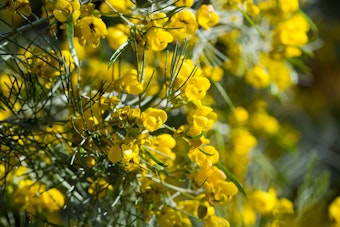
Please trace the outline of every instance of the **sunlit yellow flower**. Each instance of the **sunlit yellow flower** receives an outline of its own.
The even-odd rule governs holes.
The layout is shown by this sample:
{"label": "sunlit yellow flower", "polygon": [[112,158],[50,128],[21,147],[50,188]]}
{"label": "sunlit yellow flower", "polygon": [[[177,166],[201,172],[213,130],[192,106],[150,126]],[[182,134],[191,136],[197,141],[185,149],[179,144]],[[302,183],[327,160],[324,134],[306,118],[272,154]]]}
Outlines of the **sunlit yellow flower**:
{"label": "sunlit yellow flower", "polygon": [[189,7],[189,8],[194,4],[194,0],[177,0],[176,2],[175,0],[175,4],[177,7],[186,6],[184,7]]}
{"label": "sunlit yellow flower", "polygon": [[124,43],[128,40],[129,36],[129,30],[126,26],[122,24],[117,24],[119,25],[116,25],[107,29],[108,31],[107,39],[110,46],[112,48],[115,50],[116,50]]}
{"label": "sunlit yellow flower", "polygon": [[70,1],[72,0],[58,0],[53,11],[53,13],[57,20],[61,22],[66,22],[70,14],[72,17],[73,21],[75,21],[79,18],[80,14],[80,4],[78,0]]}
{"label": "sunlit yellow flower", "polygon": [[294,206],[293,202],[289,200],[286,198],[280,198],[282,199],[278,199],[276,204],[273,210],[273,215],[275,216],[279,216],[283,214],[293,214],[294,212]]}
{"label": "sunlit yellow flower", "polygon": [[200,106],[196,108],[196,109],[189,113],[188,118],[187,116],[188,121],[191,125],[188,132],[186,133],[190,136],[195,136],[199,135],[202,131],[207,131],[211,129],[217,118],[217,116],[215,112],[214,112],[212,108],[205,106]]}
{"label": "sunlit yellow flower", "polygon": [[221,204],[225,204],[223,205],[229,204],[234,196],[238,193],[238,189],[235,185],[234,183],[227,181],[219,181],[217,184],[212,186],[213,187],[214,199]]}
{"label": "sunlit yellow flower", "polygon": [[246,72],[245,78],[246,82],[247,82],[257,88],[264,88],[268,86],[269,86],[271,79],[270,75],[266,69],[260,66],[255,66]]}
{"label": "sunlit yellow flower", "polygon": [[146,40],[147,46],[153,50],[158,51],[160,51],[166,48],[168,44],[169,43],[173,41],[173,37],[172,37],[171,33],[168,32],[161,28],[152,28],[147,32],[146,36]]}
{"label": "sunlit yellow flower", "polygon": [[160,227],[177,226],[191,226],[191,222],[189,218],[186,215],[181,212],[167,206],[161,210],[160,213],[161,213],[158,217],[158,222]]}
{"label": "sunlit yellow flower", "polygon": [[204,160],[201,165],[199,171],[195,174],[195,178],[194,178],[196,185],[200,187],[204,185],[209,177],[214,173],[212,167],[212,163],[207,160]]}
{"label": "sunlit yellow flower", "polygon": [[339,196],[335,198],[329,206],[328,208],[328,212],[330,219],[334,221],[336,224],[340,224],[340,196]]}
{"label": "sunlit yellow flower", "polygon": [[209,78],[214,81],[220,81],[222,79],[224,72],[222,68],[220,67],[204,66],[206,67],[203,67],[202,71],[205,77]]}
{"label": "sunlit yellow flower", "polygon": [[152,152],[153,156],[168,167],[172,166],[174,159],[175,161],[176,155],[172,150],[176,145],[176,140],[169,134],[162,134],[155,137],[150,138],[151,144],[152,142],[150,149],[149,147],[149,152]]}
{"label": "sunlit yellow flower", "polygon": [[237,123],[242,124],[248,123],[247,122],[249,117],[249,113],[248,112],[245,108],[239,106],[235,108],[235,114],[237,119]]}
{"label": "sunlit yellow flower", "polygon": [[204,227],[230,227],[230,223],[225,219],[221,217],[214,215],[210,215],[207,219],[206,221],[205,219]]}
{"label": "sunlit yellow flower", "polygon": [[261,214],[268,214],[272,212],[277,202],[276,192],[275,189],[271,188],[267,191],[269,192],[263,191],[256,191],[250,196],[252,203],[251,202],[252,205],[255,209],[257,211]]}
{"label": "sunlit yellow flower", "polygon": [[285,14],[291,13],[294,12],[299,9],[299,1],[297,0],[279,0],[278,3],[282,12]]}
{"label": "sunlit yellow flower", "polygon": [[112,146],[111,147],[108,153],[108,158],[112,163],[116,163],[121,161],[123,157],[123,154],[121,149],[119,145],[116,144]]}
{"label": "sunlit yellow flower", "polygon": [[217,13],[214,10],[213,6],[211,5],[202,4],[199,8],[196,13],[197,20],[199,25],[206,30],[209,30],[209,28],[215,26],[219,21],[219,17]]}
{"label": "sunlit yellow flower", "polygon": [[22,14],[27,17],[31,15],[31,9],[29,0],[0,0],[1,5],[5,7],[5,9],[7,9],[11,11],[16,14]]}
{"label": "sunlit yellow flower", "polygon": [[98,46],[100,42],[100,39],[105,37],[108,33],[105,24],[100,18],[92,16],[88,16],[79,20],[79,21],[76,26],[75,32],[75,36],[79,38],[79,41],[81,45],[90,45],[94,47]]}
{"label": "sunlit yellow flower", "polygon": [[187,98],[192,101],[196,101],[200,100],[205,97],[206,93],[210,86],[210,82],[207,78],[198,76],[199,77],[190,77],[187,82],[185,86],[185,90],[184,92]]}
{"label": "sunlit yellow flower", "polygon": [[308,41],[308,37],[306,33],[309,29],[309,25],[305,18],[300,14],[296,14],[287,21],[281,24],[278,28],[280,31],[280,40],[282,44],[286,45],[297,46],[306,44]]}
{"label": "sunlit yellow flower", "polygon": [[41,196],[43,201],[44,205],[49,212],[53,212],[59,210],[64,206],[65,202],[64,196],[58,189],[54,188],[51,188],[46,191],[43,192]]}
{"label": "sunlit yellow flower", "polygon": [[68,50],[63,50],[61,51],[62,57],[64,62],[63,69],[61,69],[60,73],[71,72],[73,71],[75,67],[75,63],[73,58],[71,54]]}
{"label": "sunlit yellow flower", "polygon": [[198,27],[195,15],[190,11],[186,9],[179,12],[172,16],[170,22],[169,27],[172,28],[168,31],[173,35],[175,41],[176,40],[183,40],[189,36],[194,34],[196,31]]}
{"label": "sunlit yellow flower", "polygon": [[256,138],[247,130],[243,128],[236,128],[238,129],[234,129],[231,133],[231,140],[234,147],[234,152],[239,155],[246,155],[252,148],[256,146],[257,142]]}
{"label": "sunlit yellow flower", "polygon": [[251,127],[256,131],[262,133],[269,134],[267,135],[272,135],[278,133],[280,126],[278,120],[272,116],[271,116],[265,111],[260,110],[252,114],[250,122]]}
{"label": "sunlit yellow flower", "polygon": [[88,190],[89,194],[93,195],[94,196],[99,199],[105,196],[108,190],[112,190],[113,189],[112,185],[110,185],[104,178],[100,178],[95,181],[91,181],[93,180],[89,181],[92,182]]}
{"label": "sunlit yellow flower", "polygon": [[169,19],[166,14],[167,13],[162,12],[158,12],[160,13],[151,14],[152,25],[155,27],[157,27],[162,28],[164,25]]}
{"label": "sunlit yellow flower", "polygon": [[167,115],[165,111],[160,109],[152,108],[148,108],[146,111],[142,112],[141,119],[142,117],[143,125],[144,127],[151,132],[152,132],[158,129],[165,123],[167,119]]}
{"label": "sunlit yellow flower", "polygon": [[303,15],[299,13],[295,14],[285,21],[280,23],[274,30],[274,39],[273,44],[274,48],[280,49],[285,48],[283,53],[285,57],[295,57],[301,55],[301,51],[299,48],[304,45],[308,42],[308,36],[307,34],[310,28],[309,24]]}
{"label": "sunlit yellow flower", "polygon": [[120,78],[114,82],[116,90],[119,92],[123,90],[125,91],[129,94],[136,95],[140,94],[143,90],[144,88],[143,84],[138,81],[137,72],[137,71],[133,69],[126,73]]}
{"label": "sunlit yellow flower", "polygon": [[104,2],[100,5],[100,11],[104,13],[108,13],[116,10],[117,11],[123,13],[127,13],[129,12],[131,7],[135,5],[134,4],[133,1],[121,0],[108,0]]}
{"label": "sunlit yellow flower", "polygon": [[245,10],[250,16],[254,16],[258,15],[260,11],[259,7],[254,4],[252,0],[246,0],[245,3]]}
{"label": "sunlit yellow flower", "polygon": [[188,59],[184,59],[181,63],[181,67],[180,68],[174,84],[174,89],[178,89],[179,87],[183,86],[187,79],[191,76],[199,75],[200,74],[194,71],[196,68],[192,60]]}
{"label": "sunlit yellow flower", "polygon": [[200,166],[207,164],[211,165],[217,163],[219,160],[219,152],[213,146],[209,145],[207,146],[201,147],[189,150],[188,156],[192,161],[196,163]]}

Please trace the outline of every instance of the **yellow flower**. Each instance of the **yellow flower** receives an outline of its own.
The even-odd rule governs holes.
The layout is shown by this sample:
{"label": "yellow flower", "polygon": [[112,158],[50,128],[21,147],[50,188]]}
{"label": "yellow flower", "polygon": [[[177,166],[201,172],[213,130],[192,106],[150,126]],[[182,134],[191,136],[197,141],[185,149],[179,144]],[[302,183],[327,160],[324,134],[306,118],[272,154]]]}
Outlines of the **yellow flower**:
{"label": "yellow flower", "polygon": [[239,155],[246,155],[255,145],[256,147],[257,142],[256,138],[247,130],[242,128],[238,128],[234,130],[233,130],[231,134],[231,140],[233,144],[234,148],[234,152]]}
{"label": "yellow flower", "polygon": [[5,181],[5,179],[4,179],[6,175],[6,169],[4,164],[0,164],[0,187]]}
{"label": "yellow flower", "polygon": [[230,223],[225,219],[221,217],[214,215],[210,215],[207,219],[204,224],[204,227],[230,227]]}
{"label": "yellow flower", "polygon": [[79,38],[79,43],[84,46],[85,45],[91,45],[92,47],[96,47],[100,44],[100,39],[105,37],[108,33],[105,23],[99,18],[92,16],[88,16],[79,20],[78,24],[76,26],[75,32],[75,36]]}
{"label": "yellow flower", "polygon": [[16,14],[22,14],[26,16],[27,17],[31,15],[31,9],[29,0],[0,0],[1,5],[5,7],[5,9],[7,9],[15,13]]}
{"label": "yellow flower", "polygon": [[305,18],[300,14],[296,14],[287,21],[281,24],[278,28],[280,32],[280,36],[279,36],[281,43],[285,45],[298,46],[306,44],[308,41],[308,37],[306,33],[307,33],[309,29],[309,25]]}
{"label": "yellow flower", "polygon": [[176,145],[176,140],[169,134],[162,134],[155,137],[150,138],[151,143],[152,143],[150,148],[149,149],[150,152],[152,152],[153,156],[158,160],[167,166],[170,167],[173,163],[176,157],[176,155],[172,150]]}
{"label": "yellow flower", "polygon": [[64,205],[65,201],[64,196],[58,189],[54,188],[51,188],[46,191],[43,192],[41,196],[43,201],[44,205],[49,212],[53,212],[61,209]]}
{"label": "yellow flower", "polygon": [[297,11],[299,8],[299,1],[297,0],[279,0],[278,3],[282,12],[285,14],[291,13]]}
{"label": "yellow flower", "polygon": [[273,210],[273,214],[274,216],[278,216],[284,214],[293,214],[294,212],[294,206],[292,202],[286,198],[280,198],[282,199],[278,199],[276,204]]}
{"label": "yellow flower", "polygon": [[174,39],[174,40],[178,40],[182,41],[183,40],[189,36],[195,33],[198,27],[195,15],[190,11],[186,9],[184,10],[179,12],[172,16],[171,18],[169,27],[173,29],[169,30],[169,32],[173,35]]}
{"label": "yellow flower", "polygon": [[167,115],[165,111],[160,109],[153,108],[149,108],[141,114],[141,116],[143,124],[144,127],[151,132],[152,132],[158,129],[165,123],[167,119]]}
{"label": "yellow flower", "polygon": [[124,166],[124,168],[128,171],[132,171],[136,169],[137,168],[140,161],[139,152],[138,146],[132,143],[127,143],[129,144],[122,144],[120,145],[116,144],[112,146],[108,153],[108,159],[113,163],[121,162]]}
{"label": "yellow flower", "polygon": [[157,218],[160,227],[180,226],[191,226],[191,222],[189,218],[181,212],[167,206],[161,210],[160,213]]}
{"label": "yellow flower", "polygon": [[192,101],[196,101],[200,100],[205,97],[206,93],[210,86],[210,82],[207,78],[203,77],[190,77],[187,82],[185,86],[185,90],[184,92],[187,98]]}
{"label": "yellow flower", "polygon": [[63,68],[62,67],[59,73],[59,74],[61,73],[65,73],[65,71],[72,72],[75,67],[75,63],[73,58],[71,54],[68,50],[62,50],[61,52],[64,63]]}
{"label": "yellow flower", "polygon": [[163,27],[163,26],[169,19],[166,14],[167,13],[160,12],[159,13],[153,14],[151,15],[152,21],[152,25],[155,27]]}
{"label": "yellow flower", "polygon": [[213,109],[209,107],[205,106],[199,106],[193,111],[189,113],[188,118],[187,116],[188,121],[191,125],[187,133],[190,136],[195,136],[199,135],[203,131],[207,131],[211,129],[217,118],[217,116],[215,112],[213,112]]}
{"label": "yellow flower", "polygon": [[108,190],[112,190],[113,189],[112,185],[110,185],[104,178],[100,178],[95,181],[90,180],[91,184],[88,190],[89,194],[93,195],[94,196],[99,199],[104,197],[106,194]]}
{"label": "yellow flower", "polygon": [[206,182],[209,177],[214,173],[212,167],[213,167],[211,163],[207,160],[206,160],[204,161],[203,161],[198,172],[195,175],[195,181],[198,187],[199,186],[203,186]]}
{"label": "yellow flower", "polygon": [[121,149],[119,145],[115,144],[116,145],[113,145],[110,149],[108,153],[108,158],[112,163],[116,163],[121,161],[123,157],[123,154]]}
{"label": "yellow flower", "polygon": [[[238,220],[239,224],[243,224],[247,226],[251,226],[255,225],[256,221],[256,213],[254,209],[250,206],[245,204],[240,215],[239,219],[241,219],[242,220]],[[240,214],[235,214],[238,215]]]}
{"label": "yellow flower", "polygon": [[173,41],[173,37],[172,37],[171,33],[168,32],[161,28],[152,28],[147,32],[146,36],[146,40],[147,46],[151,49],[156,51],[160,51],[166,48],[168,44],[169,43]]}
{"label": "yellow flower", "polygon": [[254,16],[258,15],[260,11],[259,7],[254,4],[252,0],[246,0],[245,5],[245,10],[250,16]]}
{"label": "yellow flower", "polygon": [[118,25],[111,27],[108,28],[108,37],[107,35],[109,46],[115,50],[116,50],[124,43],[128,40],[129,36],[129,30],[126,26],[122,24],[118,24]]}
{"label": "yellow flower", "polygon": [[256,191],[250,196],[254,209],[260,213],[261,214],[268,214],[272,212],[277,202],[276,192],[275,189],[271,188],[267,191],[269,192],[263,191]]}
{"label": "yellow flower", "polygon": [[128,13],[130,9],[134,4],[133,1],[123,0],[108,0],[104,2],[100,5],[100,11],[104,13],[108,13],[113,11],[112,7],[113,8],[119,12],[124,13]]}
{"label": "yellow flower", "polygon": [[213,6],[211,5],[202,4],[199,8],[196,13],[197,20],[199,25],[206,30],[209,30],[209,28],[215,26],[219,21],[219,17],[217,13],[214,10]]}
{"label": "yellow flower", "polygon": [[273,45],[275,49],[280,49],[284,48],[283,53],[285,57],[293,57],[300,56],[301,52],[300,47],[308,42],[308,36],[307,34],[310,28],[310,27],[304,16],[298,13],[297,13],[285,21],[279,24],[274,31],[274,37]]}
{"label": "yellow flower", "polygon": [[182,6],[189,7],[189,8],[194,4],[194,0],[177,0],[176,2],[175,0],[175,5],[178,7]]}
{"label": "yellow flower", "polygon": [[80,4],[78,0],[71,1],[69,0],[58,0],[53,11],[53,13],[56,19],[61,22],[66,22],[70,14],[72,17],[73,21],[75,21],[79,18],[80,14]]}
{"label": "yellow flower", "polygon": [[260,110],[258,111],[252,115],[250,122],[250,126],[255,130],[260,133],[264,133],[270,135],[272,135],[278,133],[280,127],[279,123],[277,119],[269,115],[268,114],[267,112],[263,110]]}
{"label": "yellow flower", "polygon": [[279,91],[283,91],[290,87],[293,83],[292,79],[291,78],[291,74],[290,70],[286,64],[282,61],[277,61],[271,60],[273,61],[268,62],[268,66],[267,66],[269,71],[272,76],[272,79],[275,84],[275,85],[278,90]]}
{"label": "yellow flower", "polygon": [[223,205],[225,205],[229,204],[234,196],[238,193],[238,189],[235,185],[234,183],[227,181],[220,181],[217,183],[212,185],[213,189],[214,199],[218,202]]}
{"label": "yellow flower", "polygon": [[269,86],[271,80],[270,75],[267,71],[266,69],[261,66],[255,66],[246,72],[245,78],[246,82],[252,85],[257,88],[264,88],[268,86]]}
{"label": "yellow flower", "polygon": [[235,108],[235,114],[237,119],[237,123],[242,124],[246,124],[248,120],[249,116],[249,114],[247,110],[244,108],[239,106]]}
{"label": "yellow flower", "polygon": [[195,69],[195,66],[191,59],[184,59],[183,62],[181,58],[181,65],[179,71],[178,71],[174,86],[174,88],[175,90],[182,86],[183,86],[184,82],[185,83],[189,76],[193,76],[198,74],[197,71],[196,71],[194,75],[192,75]]}
{"label": "yellow flower", "polygon": [[125,74],[120,78],[114,82],[115,87],[118,92],[124,90],[129,94],[136,95],[140,94],[143,90],[144,88],[143,84],[138,81],[137,72],[135,69],[131,70]]}
{"label": "yellow flower", "polygon": [[222,78],[224,73],[222,68],[221,67],[205,66],[202,70],[205,77],[210,78],[212,80],[216,81],[220,81]]}
{"label": "yellow flower", "polygon": [[188,156],[193,162],[197,163],[198,166],[202,166],[206,164],[212,165],[213,164],[217,163],[219,159],[219,152],[213,146],[209,145],[208,146],[196,148],[194,149],[190,149]]}
{"label": "yellow flower", "polygon": [[333,221],[337,224],[340,224],[340,196],[339,196],[335,198],[332,202],[328,208],[328,213],[331,220],[335,220]]}

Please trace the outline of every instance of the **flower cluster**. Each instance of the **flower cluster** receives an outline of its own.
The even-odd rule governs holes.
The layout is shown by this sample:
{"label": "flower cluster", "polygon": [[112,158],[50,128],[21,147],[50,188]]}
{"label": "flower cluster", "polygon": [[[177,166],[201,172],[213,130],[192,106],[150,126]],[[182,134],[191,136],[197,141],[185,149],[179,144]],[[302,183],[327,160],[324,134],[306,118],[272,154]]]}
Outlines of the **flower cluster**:
{"label": "flower cluster", "polygon": [[[0,185],[7,211],[29,216],[34,223],[47,214],[67,216],[69,221],[78,225],[130,225],[134,221],[137,225],[190,226],[200,223],[205,226],[228,226],[232,224],[253,225],[258,222],[275,224],[294,214],[292,202],[287,199],[278,197],[274,188],[260,190],[248,174],[257,152],[264,156],[276,149],[278,153],[294,148],[299,135],[292,126],[282,124],[270,107],[270,97],[285,97],[294,85],[296,72],[288,59],[300,56],[309,40],[308,34],[310,27],[307,20],[299,10],[298,1],[256,1],[246,0],[210,1],[206,4],[190,1],[135,1],[109,0],[98,2],[71,0],[43,0],[41,7],[43,14],[30,17],[31,9],[28,1],[1,1],[2,9],[17,13],[27,22],[25,26],[5,34],[6,39],[0,45],[12,59],[8,58],[0,72],[0,132],[1,143]],[[24,41],[12,42],[13,35],[21,36]],[[268,185],[276,180],[263,178],[261,183]],[[238,94],[236,90],[245,92],[230,99],[229,92]],[[34,34],[24,35],[28,27]],[[245,197],[249,191],[249,202]]]}

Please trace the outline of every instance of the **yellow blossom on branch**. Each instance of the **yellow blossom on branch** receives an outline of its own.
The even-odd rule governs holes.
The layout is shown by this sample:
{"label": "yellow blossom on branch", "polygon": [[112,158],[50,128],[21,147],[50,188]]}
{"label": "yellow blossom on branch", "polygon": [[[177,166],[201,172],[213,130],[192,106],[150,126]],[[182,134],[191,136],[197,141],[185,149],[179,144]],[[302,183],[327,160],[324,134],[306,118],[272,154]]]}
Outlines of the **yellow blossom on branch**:
{"label": "yellow blossom on branch", "polygon": [[124,74],[123,76],[114,82],[115,89],[119,92],[124,91],[125,91],[129,94],[136,95],[140,94],[143,90],[144,88],[143,84],[138,81],[137,72],[137,71],[133,69]]}
{"label": "yellow blossom on branch", "polygon": [[214,26],[219,22],[219,18],[218,14],[214,11],[214,9],[212,5],[208,5],[204,4],[200,6],[196,13],[197,20],[199,25],[206,30],[209,30],[209,28]]}
{"label": "yellow blossom on branch", "polygon": [[27,17],[31,15],[31,8],[29,0],[18,0],[14,1],[12,0],[1,0],[0,2],[2,6],[4,6],[5,9],[7,9],[12,12],[16,14],[22,14]]}
{"label": "yellow blossom on branch", "polygon": [[167,120],[167,115],[165,111],[161,109],[152,108],[148,108],[146,111],[142,112],[141,117],[143,124],[144,127],[151,132],[152,132],[160,128]]}
{"label": "yellow blossom on branch", "polygon": [[80,14],[80,4],[78,0],[71,1],[69,0],[58,0],[53,11],[53,13],[56,19],[61,22],[66,22],[70,14],[72,17],[73,21],[75,21],[79,18]]}
{"label": "yellow blossom on branch", "polygon": [[107,29],[105,24],[100,18],[92,16],[86,16],[79,20],[79,21],[76,26],[75,31],[75,36],[79,38],[79,43],[84,46],[87,45],[92,45],[90,46],[95,47],[99,46],[100,40],[100,39],[105,37],[108,33]]}
{"label": "yellow blossom on branch", "polygon": [[124,43],[128,40],[129,36],[129,28],[122,24],[118,24],[118,25],[111,27],[108,28],[108,35],[107,35],[109,46],[115,50],[116,50]]}
{"label": "yellow blossom on branch", "polygon": [[167,47],[168,43],[172,42],[173,40],[173,36],[168,32],[161,28],[152,28],[147,32],[146,37],[146,39],[147,47],[153,50],[158,51],[164,50]]}
{"label": "yellow blossom on branch", "polygon": [[174,39],[174,40],[178,40],[182,41],[183,40],[189,36],[194,34],[198,28],[198,26],[196,20],[196,16],[190,11],[186,9],[184,10],[179,12],[172,16],[170,21],[169,28],[172,28],[168,31],[173,35]]}
{"label": "yellow blossom on branch", "polygon": [[185,86],[185,88],[184,92],[187,98],[192,101],[197,101],[203,99],[205,96],[207,91],[210,87],[210,82],[207,78],[197,76],[199,77],[193,77],[189,78]]}

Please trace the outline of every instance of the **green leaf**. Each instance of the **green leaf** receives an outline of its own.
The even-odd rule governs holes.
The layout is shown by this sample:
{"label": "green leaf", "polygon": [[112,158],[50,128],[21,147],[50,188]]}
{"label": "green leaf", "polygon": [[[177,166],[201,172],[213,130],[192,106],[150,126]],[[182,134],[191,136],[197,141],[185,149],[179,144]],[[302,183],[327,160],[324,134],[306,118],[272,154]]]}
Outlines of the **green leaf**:
{"label": "green leaf", "polygon": [[127,48],[130,42],[129,40],[125,42],[114,52],[109,61],[109,63],[108,67],[110,68],[119,57]]}
{"label": "green leaf", "polygon": [[240,192],[246,197],[247,197],[246,192],[243,186],[236,178],[233,174],[220,163],[216,163],[216,166],[224,172],[229,180],[234,183]]}
{"label": "green leaf", "polygon": [[160,166],[165,168],[166,167],[168,166],[166,165],[158,160],[158,159],[154,157],[150,151],[144,146],[142,146],[145,152],[154,162]]}
{"label": "green leaf", "polygon": [[67,39],[70,53],[73,59],[76,66],[79,67],[79,62],[76,51],[74,44],[74,25],[72,15],[70,14],[67,20],[66,27]]}

